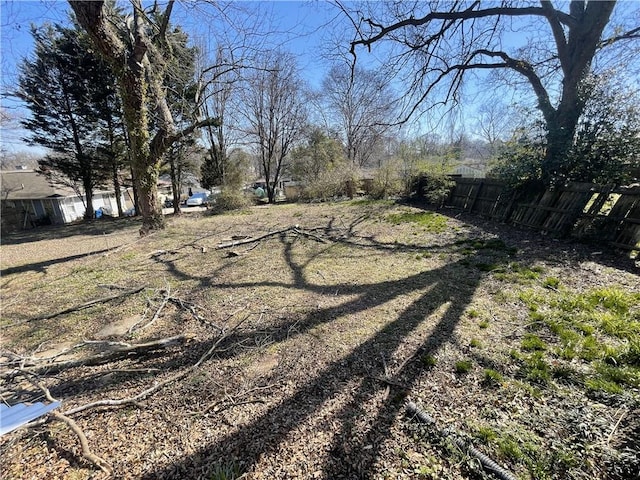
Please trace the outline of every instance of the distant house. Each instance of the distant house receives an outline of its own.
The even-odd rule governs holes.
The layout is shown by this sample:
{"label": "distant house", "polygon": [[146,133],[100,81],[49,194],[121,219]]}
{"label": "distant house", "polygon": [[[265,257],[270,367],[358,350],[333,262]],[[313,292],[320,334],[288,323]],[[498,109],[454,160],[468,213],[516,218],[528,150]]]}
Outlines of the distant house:
{"label": "distant house", "polygon": [[[42,225],[71,223],[83,217],[86,209],[83,198],[68,187],[50,183],[45,176],[38,174],[35,170],[20,169],[0,172],[0,187],[1,227],[2,233],[27,229]],[[95,210],[102,208],[108,212],[117,212],[115,193],[107,191],[95,191],[93,199],[93,205]],[[123,198],[123,205],[132,204]]]}

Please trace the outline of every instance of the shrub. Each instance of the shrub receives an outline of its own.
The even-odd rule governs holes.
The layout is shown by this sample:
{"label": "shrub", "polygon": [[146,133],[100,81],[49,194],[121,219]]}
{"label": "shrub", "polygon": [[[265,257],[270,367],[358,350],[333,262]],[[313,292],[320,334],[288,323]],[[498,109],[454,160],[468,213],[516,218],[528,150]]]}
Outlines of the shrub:
{"label": "shrub", "polygon": [[251,199],[241,191],[235,188],[229,187],[223,187],[221,193],[216,197],[216,201],[211,210],[215,213],[219,213],[229,211],[242,209],[251,205]]}
{"label": "shrub", "polygon": [[445,172],[444,169],[434,169],[419,173],[413,180],[411,190],[419,197],[424,199],[429,203],[440,206],[444,203],[455,183]]}

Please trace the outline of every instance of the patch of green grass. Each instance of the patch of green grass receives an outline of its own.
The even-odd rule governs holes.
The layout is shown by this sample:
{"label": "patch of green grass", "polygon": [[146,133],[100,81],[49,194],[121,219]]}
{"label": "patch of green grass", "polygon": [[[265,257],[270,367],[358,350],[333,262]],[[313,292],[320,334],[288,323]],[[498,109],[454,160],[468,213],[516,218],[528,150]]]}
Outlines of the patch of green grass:
{"label": "patch of green grass", "polygon": [[500,264],[494,263],[487,263],[479,262],[474,265],[481,271],[486,272],[491,272],[499,269],[500,268]]}
{"label": "patch of green grass", "polygon": [[543,286],[547,288],[555,289],[559,289],[558,288],[560,284],[560,280],[558,278],[554,277],[547,277],[543,282]]}
{"label": "patch of green grass", "polygon": [[541,305],[545,304],[545,297],[541,295],[534,290],[530,289],[521,291],[518,295],[518,299],[525,304],[529,311],[533,312],[538,311]]}
{"label": "patch of green grass", "polygon": [[243,473],[241,466],[237,462],[233,461],[229,461],[225,462],[221,462],[214,465],[210,480],[234,480],[240,478]]}
{"label": "patch of green grass", "polygon": [[497,438],[498,435],[496,431],[491,428],[487,426],[477,426],[475,429],[474,435],[485,443],[493,441]]}
{"label": "patch of green grass", "polygon": [[465,374],[469,372],[471,370],[472,366],[472,362],[468,360],[460,360],[455,363],[455,372],[458,374]]}
{"label": "patch of green grass", "polygon": [[395,202],[392,200],[387,200],[365,199],[355,199],[357,200],[352,200],[348,203],[351,205],[358,206],[381,205],[393,205]]}
{"label": "patch of green grass", "polygon": [[602,351],[602,346],[593,336],[589,336],[584,338],[580,345],[579,356],[582,359],[586,361],[592,361],[597,359],[601,357]]}
{"label": "patch of green grass", "polygon": [[476,250],[481,250],[483,249],[488,250],[501,251],[505,252],[510,255],[517,253],[517,248],[506,245],[504,241],[498,238],[494,238],[492,239],[475,239],[467,240],[466,243],[468,243],[470,247]]}
{"label": "patch of green grass", "polygon": [[504,378],[502,374],[496,370],[490,369],[485,369],[484,372],[483,383],[488,386],[500,386],[504,382]]}
{"label": "patch of green grass", "polygon": [[495,440],[498,448],[499,454],[503,457],[516,461],[522,461],[524,458],[524,454],[517,441],[510,436],[501,436]]}
{"label": "patch of green grass", "polygon": [[414,223],[419,225],[424,228],[427,232],[434,233],[441,233],[445,231],[447,227],[447,217],[434,212],[406,212],[387,215],[386,220],[394,225],[398,225],[404,223]]}
{"label": "patch of green grass", "polygon": [[507,281],[511,283],[522,284],[529,284],[533,281],[538,279],[542,270],[540,267],[530,267],[524,266],[516,262],[511,262],[503,268],[501,268],[499,272],[494,273],[494,278],[501,281]]}
{"label": "patch of green grass", "polygon": [[465,313],[471,318],[476,318],[480,316],[480,312],[478,310],[474,309],[470,309]]}
{"label": "patch of green grass", "polygon": [[428,368],[434,367],[437,363],[437,359],[429,354],[426,354],[420,357],[420,358],[422,365]]}
{"label": "patch of green grass", "polygon": [[626,367],[609,365],[602,362],[598,362],[595,367],[595,371],[602,380],[613,382],[621,386],[626,385],[632,387],[636,387],[640,386],[640,369],[633,367]]}
{"label": "patch of green grass", "polygon": [[480,329],[487,329],[489,326],[489,322],[487,320],[483,320],[479,322],[478,325]]}
{"label": "patch of green grass", "polygon": [[551,367],[551,375],[555,378],[561,380],[574,380],[575,378],[581,376],[574,369],[568,366],[560,364],[558,364]]}
{"label": "patch of green grass", "polygon": [[614,337],[624,339],[629,339],[640,336],[640,322],[632,320],[626,315],[617,314],[609,311],[599,312],[592,316],[592,320],[597,323],[599,328],[605,333]]}
{"label": "patch of green grass", "polygon": [[521,357],[522,364],[520,370],[520,374],[528,381],[537,384],[545,384],[550,380],[551,370],[549,365],[544,358],[543,352],[539,351],[535,351],[530,355]]}
{"label": "patch of green grass", "polygon": [[472,338],[469,343],[470,347],[475,348],[481,348],[482,346],[482,345],[481,341],[476,338]]}
{"label": "patch of green grass", "polygon": [[521,348],[526,351],[539,351],[546,350],[547,346],[545,342],[536,335],[531,333],[526,333],[521,342]]}
{"label": "patch of green grass", "polygon": [[586,294],[587,301],[593,306],[599,306],[619,314],[625,314],[629,312],[631,308],[640,304],[640,293],[629,292],[617,287],[603,287],[591,291]]}
{"label": "patch of green grass", "polygon": [[623,389],[619,385],[614,382],[610,381],[597,377],[595,378],[590,378],[585,381],[585,386],[588,391],[595,392],[602,392],[610,394],[619,394],[623,393]]}

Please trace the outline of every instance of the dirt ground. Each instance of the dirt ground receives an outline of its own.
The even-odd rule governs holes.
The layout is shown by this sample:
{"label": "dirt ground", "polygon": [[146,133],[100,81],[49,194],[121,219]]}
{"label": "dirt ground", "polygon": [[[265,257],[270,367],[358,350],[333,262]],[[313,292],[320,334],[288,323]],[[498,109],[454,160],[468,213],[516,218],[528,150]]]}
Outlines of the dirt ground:
{"label": "dirt ground", "polygon": [[[599,246],[579,245],[448,211],[436,212],[390,202],[355,201],[330,204],[258,206],[239,213],[212,216],[205,212],[169,219],[164,230],[139,239],[137,219],[95,221],[88,225],[43,229],[1,239],[2,344],[0,354],[2,400],[6,403],[45,401],[42,386],[64,403],[59,411],[73,419],[86,435],[89,449],[106,462],[104,471],[83,457],[78,438],[65,423],[53,418],[1,437],[2,479],[472,479],[495,478],[466,447],[471,445],[520,479],[615,479],[640,478],[640,372],[635,353],[640,335],[638,262]],[[170,346],[89,365],[77,364],[131,346],[172,337],[180,338]],[[436,423],[424,426],[406,412],[407,401],[414,403]]]}

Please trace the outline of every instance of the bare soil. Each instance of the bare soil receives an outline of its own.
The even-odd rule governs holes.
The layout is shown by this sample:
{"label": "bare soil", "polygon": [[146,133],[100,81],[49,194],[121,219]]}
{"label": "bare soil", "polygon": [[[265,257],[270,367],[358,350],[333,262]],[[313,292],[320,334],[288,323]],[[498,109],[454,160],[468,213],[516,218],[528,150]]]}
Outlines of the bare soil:
{"label": "bare soil", "polygon": [[[331,204],[259,206],[240,213],[213,216],[201,213],[169,219],[166,229],[140,239],[136,219],[97,221],[88,225],[44,229],[1,239],[2,339],[2,400],[7,403],[44,401],[38,382],[63,402],[62,413],[101,399],[125,399],[190,368],[181,378],[137,402],[122,406],[93,408],[71,415],[87,436],[90,449],[113,467],[111,478],[142,479],[436,479],[495,478],[442,430],[447,428],[521,478],[623,479],[639,474],[640,390],[629,385],[620,393],[590,392],[580,383],[557,375],[539,383],[523,376],[516,354],[533,323],[523,293],[544,297],[560,291],[576,293],[611,287],[640,294],[637,264],[625,256],[445,211],[445,227],[409,221],[390,221],[391,216],[424,213],[422,208],[385,202],[346,202]],[[82,457],[77,438],[64,423],[52,421],[15,431],[0,438],[1,479],[96,479],[110,476]],[[18,369],[61,353],[54,361],[85,358],[111,348],[105,341],[135,344],[185,334],[187,343],[102,365],[71,368],[33,378]],[[145,286],[144,291],[46,319],[39,318],[137,286]],[[420,426],[404,410],[409,399],[434,419],[436,426]],[[295,227],[255,242],[217,250],[217,245]],[[534,272],[531,277],[496,275],[495,265]],[[589,361],[573,359],[570,370],[588,375],[593,367]],[[222,338],[207,361],[192,368]],[[68,350],[87,339],[103,342]],[[488,369],[501,375],[491,383]]]}

